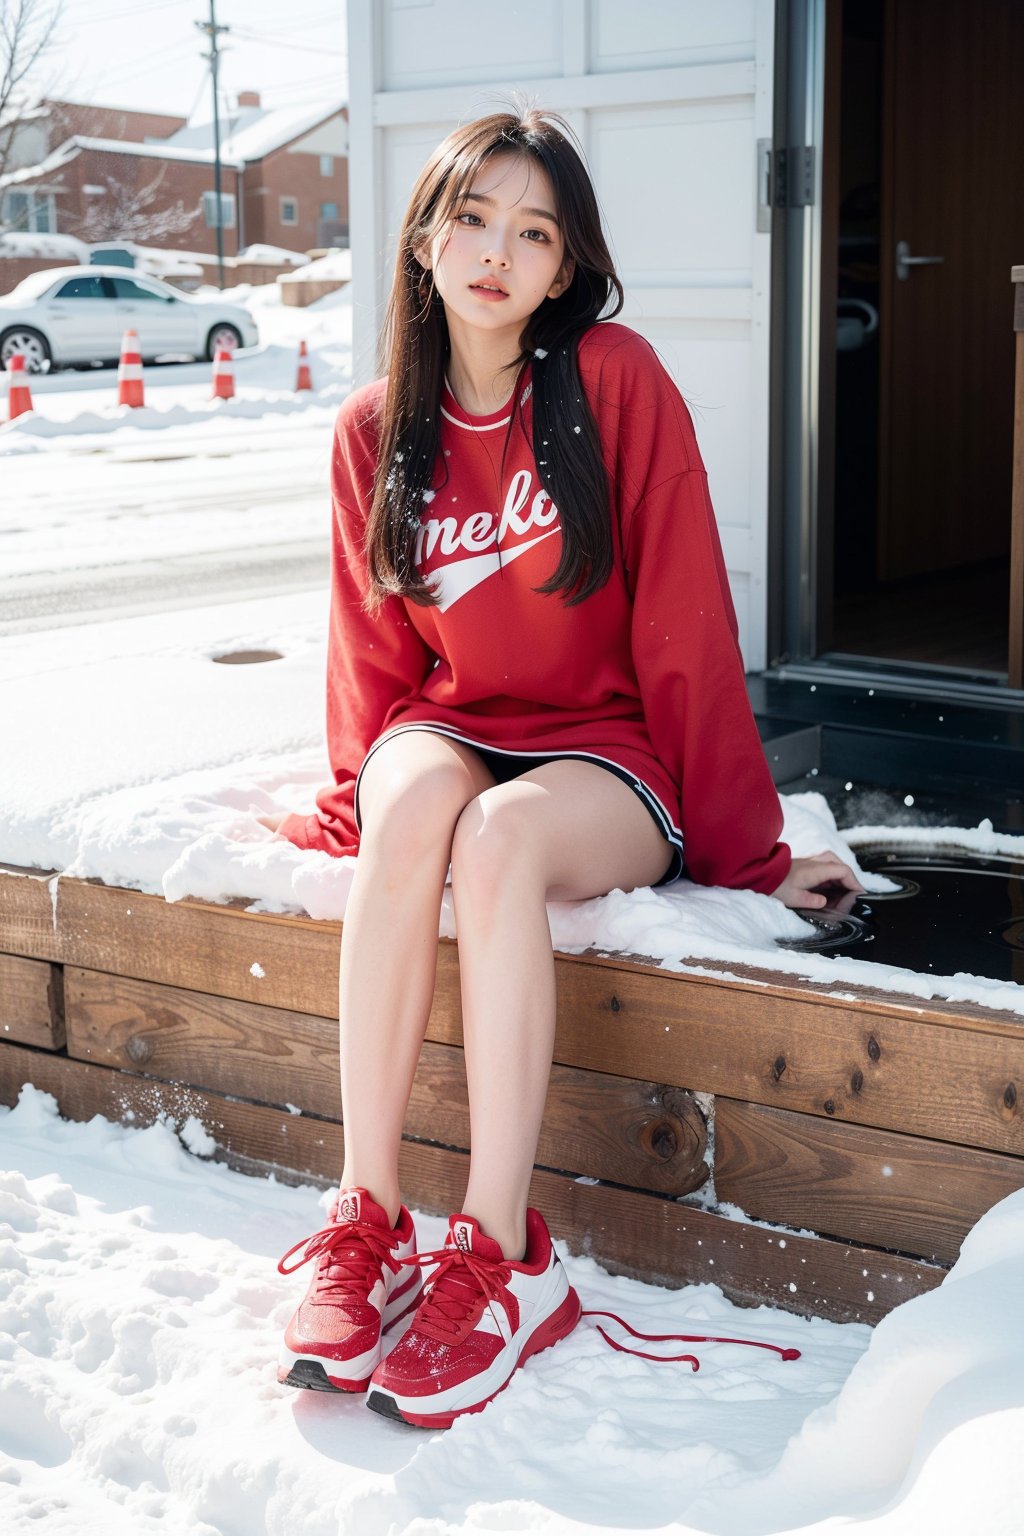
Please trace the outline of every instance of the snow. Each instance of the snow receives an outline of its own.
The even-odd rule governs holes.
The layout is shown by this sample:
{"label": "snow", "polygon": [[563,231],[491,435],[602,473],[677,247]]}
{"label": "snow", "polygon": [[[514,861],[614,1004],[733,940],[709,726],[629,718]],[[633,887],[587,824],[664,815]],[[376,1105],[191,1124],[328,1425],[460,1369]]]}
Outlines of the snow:
{"label": "snow", "polygon": [[[278,1276],[276,1258],[323,1223],[323,1195],[245,1176],[207,1159],[213,1137],[192,1115],[177,1126],[167,1115],[146,1129],[62,1122],[51,1097],[26,1086],[15,1109],[0,1111],[0,1221],[0,1355],[0,1523],[6,1536],[134,1536],[159,1530],[178,1536],[449,1536],[525,1530],[546,1536],[650,1530],[730,1536],[832,1531],[851,1520],[872,1536],[968,1531],[1003,1536],[1019,1533],[1019,1497],[1012,1475],[1024,1427],[1024,1338],[1018,1320],[1024,1281],[1024,1190],[992,1209],[967,1238],[958,1264],[937,1290],[905,1303],[874,1329],[731,1306],[713,1285],[666,1289],[608,1275],[591,1259],[562,1256],[585,1307],[615,1311],[643,1331],[727,1334],[798,1348],[802,1358],[785,1364],[764,1350],[699,1345],[700,1372],[612,1352],[586,1319],[566,1341],[532,1359],[492,1405],[442,1433],[411,1430],[370,1413],[361,1399],[292,1391],[275,1381],[279,1338],[309,1274]],[[416,1216],[420,1247],[439,1245],[445,1224]]]}
{"label": "snow", "polygon": [[[301,103],[275,108],[258,107],[238,108],[220,126],[222,155],[243,162],[258,160],[305,134],[339,113],[345,105],[343,98],[330,98],[311,101],[307,99]],[[171,147],[187,147],[199,157],[213,158],[213,120],[182,127],[165,142]]]}
{"label": "snow", "polygon": [[331,280],[351,281],[351,251],[347,249],[338,249],[312,261],[297,271],[283,274],[277,279],[279,283]]}
{"label": "snow", "polygon": [[256,243],[243,248],[236,259],[240,263],[264,263],[270,265],[286,263],[294,267],[308,266],[310,260],[305,254],[290,249],[267,244]]}
{"label": "snow", "polygon": [[[63,259],[80,265],[88,263],[89,246],[72,236],[34,232],[8,230],[0,233],[0,259],[20,259],[30,257]],[[0,185],[4,179],[0,178]]]}

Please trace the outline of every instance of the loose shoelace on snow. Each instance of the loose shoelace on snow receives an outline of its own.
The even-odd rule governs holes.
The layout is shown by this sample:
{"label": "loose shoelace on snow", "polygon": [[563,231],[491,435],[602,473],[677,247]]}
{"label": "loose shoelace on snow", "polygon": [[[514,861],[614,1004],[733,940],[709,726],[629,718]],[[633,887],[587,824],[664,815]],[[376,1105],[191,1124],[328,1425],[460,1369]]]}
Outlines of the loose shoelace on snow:
{"label": "loose shoelace on snow", "polygon": [[[446,1333],[455,1338],[479,1304],[481,1292],[486,1303],[499,1299],[502,1290],[512,1276],[508,1263],[488,1259],[453,1246],[411,1255],[404,1262],[425,1265],[436,1262],[437,1267],[429,1279],[416,1321],[418,1331],[426,1324],[431,1333]],[[615,1313],[595,1309],[583,1309],[581,1317],[603,1317],[615,1321],[634,1338],[648,1342],[719,1343],[761,1348],[778,1354],[783,1361],[800,1359],[800,1350],[760,1341],[710,1335],[650,1334],[639,1331]],[[699,1369],[699,1360],[693,1355],[662,1356],[634,1349],[614,1339],[599,1323],[595,1329],[612,1349],[659,1363],[689,1362],[694,1372]]]}
{"label": "loose shoelace on snow", "polygon": [[[348,1301],[365,1301],[367,1293],[377,1279],[382,1264],[396,1274],[402,1265],[396,1254],[396,1238],[379,1227],[363,1221],[349,1221],[342,1224],[329,1225],[293,1246],[278,1263],[278,1271],[284,1275],[290,1274],[314,1259],[324,1261],[317,1275],[316,1298],[341,1303]],[[292,1264],[286,1262],[301,1250],[301,1256]]]}

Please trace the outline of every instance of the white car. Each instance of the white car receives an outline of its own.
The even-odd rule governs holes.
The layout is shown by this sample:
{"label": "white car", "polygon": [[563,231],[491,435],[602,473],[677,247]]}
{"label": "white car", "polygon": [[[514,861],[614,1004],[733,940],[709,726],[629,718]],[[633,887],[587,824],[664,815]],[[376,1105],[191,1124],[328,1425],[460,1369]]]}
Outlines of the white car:
{"label": "white car", "polygon": [[222,301],[218,296],[196,296],[183,293],[158,279],[126,267],[95,266],[53,268],[28,275],[10,294],[0,296],[0,368],[5,369],[9,358],[18,351],[25,356],[27,370],[34,373],[71,363],[117,362],[124,330],[135,329],[144,361],[172,354],[212,359],[215,349],[257,345],[258,329],[248,309]]}

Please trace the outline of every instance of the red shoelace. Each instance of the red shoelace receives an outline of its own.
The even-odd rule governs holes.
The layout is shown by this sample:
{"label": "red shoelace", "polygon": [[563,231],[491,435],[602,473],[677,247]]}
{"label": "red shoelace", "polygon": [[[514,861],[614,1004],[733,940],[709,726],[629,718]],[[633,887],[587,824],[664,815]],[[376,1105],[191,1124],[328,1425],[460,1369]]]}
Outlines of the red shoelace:
{"label": "red shoelace", "polygon": [[446,1335],[456,1339],[479,1305],[481,1293],[486,1304],[498,1299],[512,1275],[508,1263],[494,1260],[449,1245],[438,1250],[415,1253],[407,1258],[406,1263],[420,1265],[437,1264],[429,1279],[416,1318],[416,1329],[436,1337]]}
{"label": "red shoelace", "polygon": [[[486,1303],[498,1299],[511,1274],[508,1261],[498,1262],[450,1245],[438,1250],[410,1255],[404,1262],[425,1265],[436,1262],[437,1267],[429,1279],[416,1320],[418,1331],[425,1322],[431,1334],[446,1333],[456,1337],[480,1303],[481,1292]],[[639,1331],[615,1313],[596,1309],[583,1309],[581,1317],[603,1317],[613,1320],[634,1338],[648,1342],[717,1343],[759,1348],[777,1353],[784,1362],[800,1359],[800,1350],[760,1341],[720,1336],[676,1334],[650,1334]],[[599,1323],[595,1329],[612,1349],[659,1363],[687,1362],[695,1372],[700,1368],[699,1360],[692,1354],[666,1356],[637,1350],[613,1338]]]}
{"label": "red shoelace", "polygon": [[[339,1304],[356,1301],[364,1302],[377,1278],[382,1264],[396,1274],[402,1265],[395,1252],[396,1238],[379,1227],[363,1221],[350,1221],[339,1224],[331,1224],[293,1246],[278,1263],[278,1272],[289,1275],[311,1260],[324,1260],[317,1274],[315,1289],[316,1298]],[[286,1262],[301,1250],[301,1255],[292,1265]]]}

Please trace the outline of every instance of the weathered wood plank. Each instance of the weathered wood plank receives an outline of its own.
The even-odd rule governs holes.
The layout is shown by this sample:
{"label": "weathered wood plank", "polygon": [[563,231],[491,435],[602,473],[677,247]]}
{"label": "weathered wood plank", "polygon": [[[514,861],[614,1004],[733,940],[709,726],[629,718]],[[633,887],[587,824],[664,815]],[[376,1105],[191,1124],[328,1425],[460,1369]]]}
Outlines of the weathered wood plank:
{"label": "weathered wood plank", "polygon": [[[168,904],[160,897],[63,877],[56,882],[53,917],[47,878],[30,871],[16,876],[0,865],[0,949],[35,958],[45,958],[302,1011],[332,1016],[336,1011],[337,963],[341,925],[302,916],[250,913],[244,900],[217,905],[191,900]],[[746,979],[740,982],[667,970],[645,957],[589,951],[560,959],[578,974],[591,970],[606,977],[648,977],[662,985],[738,992],[750,1002],[767,994],[795,1004],[849,1008],[849,999],[824,995],[818,982],[730,962],[730,970]],[[927,1003],[912,1002],[876,989],[844,985],[844,992],[855,993],[857,1013],[947,1024],[1016,1040],[1024,1039],[1024,1020],[1018,1015],[963,1002],[930,999]],[[266,948],[276,964],[262,979],[251,976],[254,947]],[[457,954],[455,944],[441,940],[438,955]],[[141,946],[139,936],[142,931],[157,944]],[[54,921],[60,934],[54,942]]]}
{"label": "weathered wood plank", "polygon": [[[293,1104],[314,1114],[340,1118],[337,1024],[313,1016],[67,967],[68,1054],[81,1059],[277,1105]],[[673,1087],[559,1066],[554,1067],[537,1159],[541,1164],[634,1187],[681,1195],[706,1182],[706,1127],[691,1095]],[[455,1147],[469,1147],[469,1112],[462,1050],[429,1041],[423,1049],[406,1120],[409,1135]]]}
{"label": "weathered wood plank", "polygon": [[752,1217],[809,1229],[843,1239],[892,1248],[941,1263],[954,1263],[966,1233],[992,1205],[1024,1185],[1024,1158],[1003,1156],[971,1148],[842,1123],[830,1123],[805,1115],[718,1098],[715,1102],[715,1189],[719,1199],[737,1204]]}
{"label": "weathered wood plank", "polygon": [[17,955],[0,954],[0,1038],[53,1050],[63,1048],[65,1043],[62,974],[61,968],[43,961],[26,959]]}
{"label": "weathered wood plank", "polygon": [[[951,1007],[849,1001],[781,986],[760,988],[605,960],[561,957],[555,961],[559,1000],[555,1060],[567,1065],[722,1094],[728,1097],[1020,1155],[1024,1150],[1024,1022],[1012,1016],[959,1018]],[[339,926],[192,903],[166,904],[160,899],[83,883],[62,881],[57,913],[64,960],[69,963],[322,1016],[333,1015]],[[452,1044],[460,1037],[456,946],[439,945],[437,990],[427,1038]]]}
{"label": "weathered wood plank", "polygon": [[55,921],[53,898],[49,885],[52,875],[36,871],[14,871],[10,865],[0,870],[0,951],[42,960],[58,961],[63,957]]}
{"label": "weathered wood plank", "polygon": [[[554,1235],[565,1240],[572,1252],[589,1254],[611,1270],[676,1287],[704,1282],[717,1284],[733,1299],[743,1305],[769,1304],[802,1314],[874,1323],[900,1302],[938,1285],[946,1271],[874,1250],[733,1221],[662,1196],[587,1184],[538,1168],[531,1187],[531,1200],[544,1212]],[[342,1164],[342,1130],[336,1123],[222,1098],[11,1044],[0,1048],[0,1102],[13,1104],[24,1081],[54,1095],[64,1117],[83,1120],[97,1113],[138,1126],[152,1122],[162,1111],[178,1119],[194,1114],[218,1142],[223,1160],[252,1172],[291,1170],[331,1182]],[[419,1209],[438,1214],[461,1208],[469,1159],[461,1152],[406,1140],[402,1147],[400,1170],[405,1197]]]}

